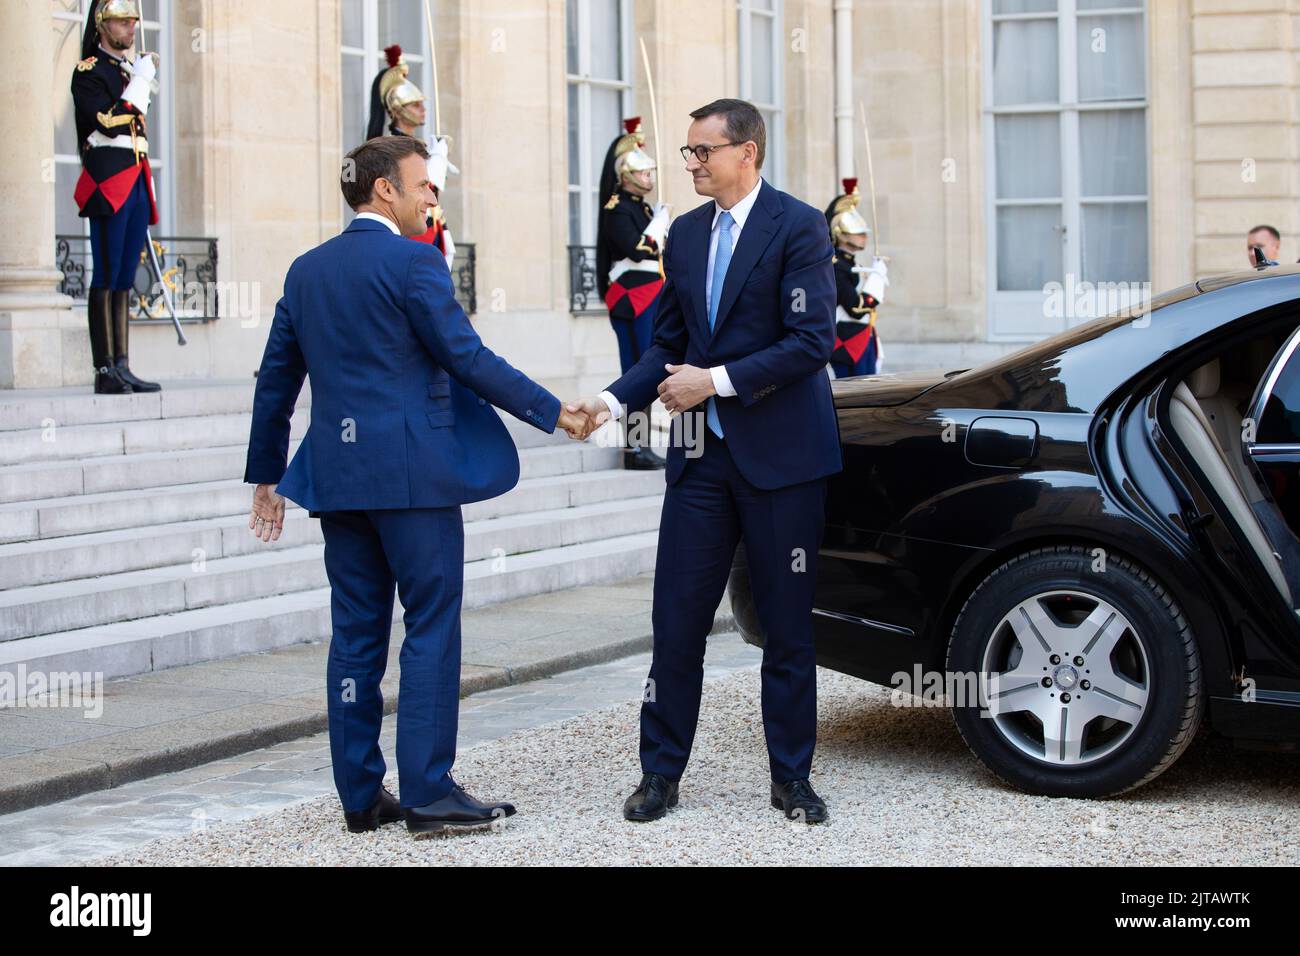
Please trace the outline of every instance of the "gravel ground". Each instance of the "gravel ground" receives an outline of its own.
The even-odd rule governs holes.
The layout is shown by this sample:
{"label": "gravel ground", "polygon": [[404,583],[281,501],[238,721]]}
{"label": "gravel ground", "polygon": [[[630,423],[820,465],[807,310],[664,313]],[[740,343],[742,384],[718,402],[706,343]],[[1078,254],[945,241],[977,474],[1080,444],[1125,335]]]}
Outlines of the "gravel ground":
{"label": "gravel ground", "polygon": [[1142,789],[1106,802],[1033,797],[1008,789],[981,769],[943,710],[891,707],[887,690],[827,671],[819,671],[819,740],[812,782],[830,807],[831,821],[818,827],[788,821],[769,805],[766,757],[758,708],[759,672],[752,668],[706,685],[699,730],[678,808],[656,824],[632,824],[621,820],[621,802],[640,777],[636,756],[638,703],[628,703],[517,734],[462,752],[454,773],[470,792],[483,798],[513,800],[520,812],[495,831],[413,839],[399,823],[362,836],[346,833],[336,797],[313,799],[251,821],[220,825],[92,861],[106,865],[754,864],[1293,865],[1300,863],[1300,756],[1234,750],[1227,742],[1204,734],[1173,769]]}

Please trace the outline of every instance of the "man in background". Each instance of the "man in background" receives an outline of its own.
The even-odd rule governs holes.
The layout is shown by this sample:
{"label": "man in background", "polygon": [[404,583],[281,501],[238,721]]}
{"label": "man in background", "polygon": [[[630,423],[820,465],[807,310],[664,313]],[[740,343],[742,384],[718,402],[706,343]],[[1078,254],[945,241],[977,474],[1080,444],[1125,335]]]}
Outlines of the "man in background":
{"label": "man in background", "polygon": [[1255,251],[1257,247],[1261,249],[1266,260],[1265,265],[1272,266],[1278,265],[1278,257],[1280,253],[1280,234],[1276,228],[1270,225],[1258,225],[1249,232],[1247,238],[1247,248],[1248,260],[1252,268],[1258,266]]}

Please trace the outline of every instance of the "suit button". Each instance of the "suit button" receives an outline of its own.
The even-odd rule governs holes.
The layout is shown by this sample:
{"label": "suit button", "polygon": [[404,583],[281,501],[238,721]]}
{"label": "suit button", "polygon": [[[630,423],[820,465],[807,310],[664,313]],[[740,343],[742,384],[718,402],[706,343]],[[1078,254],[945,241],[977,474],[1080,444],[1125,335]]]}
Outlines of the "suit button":
{"label": "suit button", "polygon": [[526,410],[526,416],[531,417],[535,414],[531,408],[530,408]]}
{"label": "suit button", "polygon": [[486,403],[485,399],[481,398],[478,399],[478,404],[481,406],[486,404]]}

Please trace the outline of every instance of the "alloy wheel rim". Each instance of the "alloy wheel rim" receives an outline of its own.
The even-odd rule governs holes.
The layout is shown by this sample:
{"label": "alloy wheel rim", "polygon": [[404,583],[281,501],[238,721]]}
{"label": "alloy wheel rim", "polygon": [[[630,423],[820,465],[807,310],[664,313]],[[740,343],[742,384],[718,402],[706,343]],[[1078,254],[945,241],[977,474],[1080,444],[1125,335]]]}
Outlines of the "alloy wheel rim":
{"label": "alloy wheel rim", "polygon": [[1151,691],[1150,666],[1145,644],[1127,617],[1115,606],[1096,595],[1074,590],[1044,591],[1016,604],[999,622],[986,645],[981,666],[983,717],[992,720],[999,734],[1019,752],[1039,762],[1062,768],[1089,765],[1118,750],[1132,735],[1146,711]]}

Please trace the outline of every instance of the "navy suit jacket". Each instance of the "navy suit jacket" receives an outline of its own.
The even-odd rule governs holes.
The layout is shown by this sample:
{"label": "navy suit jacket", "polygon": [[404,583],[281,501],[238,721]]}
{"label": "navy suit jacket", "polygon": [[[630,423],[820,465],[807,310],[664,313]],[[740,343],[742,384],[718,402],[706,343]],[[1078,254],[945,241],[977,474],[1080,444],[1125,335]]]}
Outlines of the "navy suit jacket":
{"label": "navy suit jacket", "polygon": [[[512,438],[489,402],[544,431],[553,432],[560,412],[560,400],[485,347],[455,299],[446,260],[435,247],[396,236],[383,223],[358,218],[341,234],[299,257],[290,267],[265,347],[255,391],[245,482],[278,484],[277,492],[313,511],[447,507],[500,495],[518,483],[519,460]],[[309,429],[291,463],[286,466],[292,412],[305,376],[310,375],[312,399]]]}
{"label": "navy suit jacket", "polygon": [[[750,484],[769,490],[818,479],[842,470],[837,422],[825,367],[834,348],[836,292],[832,250],[824,213],[763,182],[743,228],[724,281],[713,333],[709,330],[705,283],[715,203],[711,200],[678,218],[671,227],[664,258],[665,284],[660,292],[653,344],[640,361],[608,389],[626,409],[642,409],[654,400],[668,364],[688,364],[703,368],[724,364],[737,395],[716,398],[718,417],[737,468]],[[668,453],[666,481],[671,485],[680,479],[686,461],[677,421]],[[694,435],[707,443],[713,433],[705,434],[703,403],[683,414],[696,416]]]}

